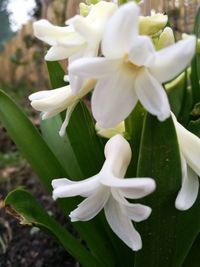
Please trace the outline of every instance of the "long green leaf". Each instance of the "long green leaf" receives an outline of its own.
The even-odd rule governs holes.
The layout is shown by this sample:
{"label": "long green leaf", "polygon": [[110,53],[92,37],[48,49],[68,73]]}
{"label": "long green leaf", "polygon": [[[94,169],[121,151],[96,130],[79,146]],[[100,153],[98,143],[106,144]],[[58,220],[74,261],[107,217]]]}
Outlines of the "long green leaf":
{"label": "long green leaf", "polygon": [[[191,76],[191,80],[193,96],[193,104],[200,102],[200,65],[200,57],[197,52],[192,61],[191,67],[192,69]],[[200,6],[199,8],[196,16],[193,33],[195,34],[197,38],[199,37],[200,29]]]}
{"label": "long green leaf", "polygon": [[138,162],[139,152],[140,146],[141,136],[143,125],[144,115],[145,117],[146,112],[140,103],[138,103],[132,112],[129,116],[125,121],[126,134],[129,140],[130,146],[131,146],[132,154],[131,162],[129,165],[129,167],[126,174],[127,177],[132,177],[136,176],[137,166]]}
{"label": "long green leaf", "polygon": [[200,216],[197,216],[200,212],[199,198],[191,209],[187,211],[179,211],[175,209],[175,200],[181,185],[181,167],[177,140],[173,123],[171,118],[161,123],[154,116],[147,115],[144,126],[143,131],[138,168],[138,176],[145,177],[151,177],[155,179],[157,185],[156,190],[153,194],[145,198],[142,202],[152,207],[152,213],[149,219],[137,225],[137,228],[141,234],[143,241],[143,249],[136,254],[135,267],[141,267],[145,266],[154,267],[180,267],[182,264],[200,230]]}
{"label": "long green leaf", "polygon": [[51,187],[51,182],[52,178],[61,177],[66,174],[56,158],[45,142],[40,135],[38,131],[35,127],[22,111],[11,99],[7,94],[0,90],[0,120],[3,124],[8,132],[8,133],[26,159],[28,160],[32,167],[37,173],[40,176],[41,180],[50,191]]}
{"label": "long green leaf", "polygon": [[80,262],[83,266],[87,267],[91,267],[98,266],[97,262],[95,260],[91,254],[64,228],[52,217],[48,215],[48,214],[43,208],[35,199],[31,194],[26,191],[22,189],[18,189],[9,193],[5,200],[5,208],[15,217],[19,218],[21,224],[30,225],[35,226],[41,229],[51,233],[63,246],[66,250]]}
{"label": "long green leaf", "polygon": [[84,178],[79,166],[68,138],[65,136],[61,138],[59,134],[59,131],[62,124],[62,120],[60,115],[58,115],[54,117],[47,120],[41,120],[40,124],[43,137],[49,146],[56,156],[61,165],[62,165],[63,169],[65,169],[69,176],[69,178],[73,179],[75,177],[78,181],[82,178]]}

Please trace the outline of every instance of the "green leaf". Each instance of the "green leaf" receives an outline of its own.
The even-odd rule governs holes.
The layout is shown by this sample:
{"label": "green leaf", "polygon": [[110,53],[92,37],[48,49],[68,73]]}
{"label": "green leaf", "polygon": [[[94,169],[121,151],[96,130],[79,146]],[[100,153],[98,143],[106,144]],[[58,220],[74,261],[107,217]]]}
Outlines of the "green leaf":
{"label": "green leaf", "polygon": [[[192,69],[191,76],[191,80],[193,96],[193,104],[195,104],[198,102],[200,102],[200,65],[200,57],[197,52],[192,61],[191,67]],[[199,37],[200,29],[200,8],[199,6],[195,21],[193,32],[196,36],[197,38]]]}
{"label": "green leaf", "polygon": [[62,120],[60,115],[58,115],[54,117],[47,120],[41,120],[40,124],[43,137],[51,149],[53,151],[59,162],[65,170],[66,172],[69,176],[68,178],[80,180],[82,178],[84,178],[79,166],[68,138],[65,136],[60,138],[59,131],[62,124]]}
{"label": "green leaf", "polygon": [[200,119],[198,119],[194,121],[193,120],[189,122],[187,129],[196,135],[200,138]]}
{"label": "green leaf", "polygon": [[189,121],[190,113],[192,109],[193,103],[193,92],[191,87],[190,78],[189,80],[190,73],[190,69],[187,69],[185,72],[185,85],[183,91],[184,92],[182,104],[181,109],[179,113],[178,118],[179,122],[186,127]]}
{"label": "green leaf", "polygon": [[200,230],[200,216],[197,216],[200,212],[199,198],[190,210],[186,211],[179,211],[175,209],[175,200],[181,185],[181,166],[178,145],[175,131],[172,119],[170,118],[164,122],[159,122],[154,116],[147,115],[144,126],[141,144],[137,175],[141,177],[151,177],[155,179],[156,183],[156,191],[152,194],[140,202],[149,205],[152,209],[152,213],[149,219],[138,224],[137,227],[142,237],[143,243],[143,249],[136,254],[134,267],[142,267],[146,266],[153,267],[180,267],[182,264]]}
{"label": "green leaf", "polygon": [[2,91],[0,91],[0,120],[3,124],[8,132],[9,135],[15,143],[20,151],[29,162],[41,179],[41,180],[50,191],[51,187],[51,182],[52,178],[61,177],[66,174],[56,158],[45,142],[40,135],[38,131],[35,127],[22,111],[11,99],[11,98]]}
{"label": "green leaf", "polygon": [[176,78],[176,79],[169,83],[165,84],[165,86],[170,104],[171,109],[175,115],[177,117],[178,117],[181,110],[182,105],[184,97],[184,93],[186,85],[186,81],[187,77],[186,76],[186,72],[184,72]]}
{"label": "green leaf", "polygon": [[52,88],[57,88],[62,87],[67,85],[68,84],[64,81],[64,77],[65,73],[63,69],[59,63],[55,61],[46,61],[46,63],[48,71],[51,84]]}
{"label": "green leaf", "polygon": [[128,177],[132,177],[136,176],[137,167],[139,152],[141,137],[142,130],[143,126],[143,122],[146,112],[140,103],[137,103],[136,107],[134,109],[127,119],[125,121],[125,125],[127,138],[131,147],[132,153],[131,163],[129,165],[126,175]]}
{"label": "green leaf", "polygon": [[199,255],[200,247],[200,236],[199,234],[192,246],[189,253],[186,258],[182,266],[183,267],[188,267],[190,266],[195,267],[199,267],[200,261]]}
{"label": "green leaf", "polygon": [[52,234],[68,252],[80,262],[83,266],[88,267],[101,266],[89,252],[86,248],[85,248],[64,228],[52,217],[48,215],[48,214],[43,208],[35,199],[31,194],[26,191],[22,189],[18,189],[9,193],[5,200],[5,207],[9,213],[10,213],[15,217],[20,220],[20,223],[24,225],[30,225],[35,226]]}

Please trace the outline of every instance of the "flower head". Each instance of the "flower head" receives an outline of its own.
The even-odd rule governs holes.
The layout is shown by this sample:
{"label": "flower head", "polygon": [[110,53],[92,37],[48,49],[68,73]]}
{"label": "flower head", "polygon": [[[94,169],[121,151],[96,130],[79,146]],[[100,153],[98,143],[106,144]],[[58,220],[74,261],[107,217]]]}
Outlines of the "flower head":
{"label": "flower head", "polygon": [[177,197],[175,205],[177,209],[182,210],[187,210],[193,205],[196,200],[198,194],[199,186],[199,181],[198,176],[200,176],[200,157],[199,153],[200,149],[200,139],[195,135],[186,129],[178,122],[173,114],[172,115],[177,135],[180,151],[181,156],[182,174],[182,185]]}
{"label": "flower head", "polygon": [[175,44],[156,52],[151,40],[148,36],[138,35],[138,29],[139,7],[133,2],[121,6],[110,19],[107,24],[103,35],[101,51],[104,57],[82,58],[71,63],[69,67],[69,71],[78,77],[93,78],[98,80],[92,98],[92,108],[93,114],[99,125],[106,128],[112,127],[126,118],[134,108],[139,99],[148,112],[156,116],[161,122],[170,116],[170,109],[168,99],[162,84],[170,80],[180,73],[188,64],[192,58],[195,50],[195,37],[191,37],[185,41],[181,41]]}
{"label": "flower head", "polygon": [[65,130],[69,122],[69,120],[73,111],[80,99],[90,91],[93,87],[95,83],[93,80],[91,80],[86,82],[85,85],[79,93],[80,94],[74,95],[72,92],[70,85],[59,88],[58,89],[42,91],[34,93],[29,96],[29,99],[31,102],[32,107],[39,111],[40,111],[44,114],[42,114],[42,119],[47,119],[52,117],[67,109],[66,116],[66,117],[61,127],[59,134],[63,136],[65,132]]}
{"label": "flower head", "polygon": [[105,147],[105,161],[102,168],[98,174],[83,181],[75,182],[69,180],[65,178],[61,179],[56,179],[52,181],[54,199],[62,197],[70,197],[80,195],[86,197],[84,201],[80,203],[76,209],[70,213],[71,221],[86,221],[91,219],[94,217],[104,208],[106,218],[111,228],[128,246],[134,250],[139,250],[142,245],[140,236],[133,226],[132,221],[138,222],[147,219],[151,213],[151,209],[149,207],[139,204],[133,204],[128,202],[125,198],[136,199],[146,196],[151,193],[155,188],[155,182],[150,178],[137,178],[123,179],[131,158],[131,150],[127,141],[120,135],[116,135],[108,141]]}
{"label": "flower head", "polygon": [[37,38],[43,41],[52,46],[46,54],[45,59],[50,61],[59,60],[65,59],[72,56],[79,57],[84,55],[91,56],[97,55],[102,34],[103,30],[108,19],[114,12],[117,8],[115,4],[106,2],[107,1],[102,1],[94,5],[93,5],[87,17],[85,17],[78,15],[75,16],[66,22],[69,26],[61,27],[52,25],[51,23],[46,20],[40,20],[34,23],[34,33]]}

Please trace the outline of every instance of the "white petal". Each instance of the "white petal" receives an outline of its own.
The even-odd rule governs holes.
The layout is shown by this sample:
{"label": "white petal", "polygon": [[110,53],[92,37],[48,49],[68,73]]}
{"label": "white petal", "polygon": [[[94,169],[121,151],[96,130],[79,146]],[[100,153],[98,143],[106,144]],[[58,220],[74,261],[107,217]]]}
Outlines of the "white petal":
{"label": "white petal", "polygon": [[53,197],[56,201],[57,198],[62,198],[75,196],[82,195],[86,195],[92,191],[97,189],[99,185],[98,178],[97,176],[93,176],[93,177],[74,183],[70,185],[70,184],[68,185],[57,187],[53,190]]}
{"label": "white petal", "polygon": [[152,42],[150,38],[146,36],[138,36],[134,41],[130,52],[128,57],[131,62],[136,65],[141,66],[149,66],[153,64],[155,59],[155,50],[153,46]]}
{"label": "white petal", "polygon": [[195,135],[186,129],[179,123],[176,120],[174,116],[172,116],[172,117],[174,121],[178,138],[180,149],[187,163],[190,167],[192,169],[196,172],[199,177],[200,175],[200,152],[199,154],[200,148],[200,138],[199,138]]}
{"label": "white petal", "polygon": [[182,185],[180,190],[176,199],[175,205],[177,209],[181,210],[185,210],[189,209],[193,205],[196,200],[198,194],[199,188],[199,182],[198,177],[194,171],[188,166],[186,166],[186,164],[185,160],[182,160],[182,165],[183,169],[182,176]]}
{"label": "white petal", "polygon": [[128,217],[132,220],[137,222],[142,221],[146,219],[150,216],[151,212],[151,208],[147,206],[139,204],[133,204],[128,202],[124,197],[121,191],[122,190],[114,189],[116,188],[111,188],[111,192],[114,199],[118,202],[122,204],[126,210]]}
{"label": "white petal", "polygon": [[84,49],[85,46],[83,45],[81,46],[54,46],[50,48],[45,56],[45,60],[47,61],[51,61],[62,60],[67,58],[73,54],[78,52],[80,50]]}
{"label": "white petal", "polygon": [[69,24],[73,26],[77,32],[87,40],[87,42],[96,42],[98,43],[101,39],[102,33],[105,27],[105,25],[108,20],[118,7],[115,4],[106,2],[107,1],[101,1],[94,5],[93,5],[87,17],[84,17],[77,15],[70,19],[65,23]]}
{"label": "white petal", "polygon": [[166,119],[170,116],[170,108],[168,100],[167,95],[162,86],[148,71],[148,70],[144,68],[144,69],[139,72],[136,79],[135,83],[135,87],[137,95],[140,101],[146,110],[150,113],[156,116],[160,121],[164,121]]}
{"label": "white petal", "polygon": [[120,58],[129,52],[131,45],[134,40],[134,38],[138,33],[138,22],[139,8],[135,3],[131,2],[129,3],[121,6],[114,14],[108,22],[106,26],[102,41],[102,49],[103,55],[109,58]]}
{"label": "white petal", "polygon": [[117,60],[102,58],[98,57],[96,58],[84,58],[77,60],[73,61],[69,66],[69,72],[73,74],[81,77],[90,78],[98,78],[109,75],[116,71],[120,68],[122,64],[122,60]]}
{"label": "white petal", "polygon": [[122,68],[121,70],[111,74],[111,72],[106,78],[102,78],[98,81],[92,96],[92,109],[93,115],[97,122],[101,127],[108,128],[112,127],[117,124],[124,120],[131,112],[136,104],[138,99],[135,93],[134,86],[134,80],[135,76],[131,73],[124,71]]}
{"label": "white petal", "polygon": [[136,222],[140,222],[147,219],[150,215],[152,211],[151,208],[145,205],[137,204],[130,204],[130,206],[126,206],[127,213],[129,218],[134,221]]}
{"label": "white petal", "polygon": [[34,34],[37,38],[53,46],[57,45],[68,44],[81,45],[85,43],[84,39],[79,35],[76,33],[72,26],[62,27],[53,25],[48,21],[43,19],[33,23]]}
{"label": "white petal", "polygon": [[155,190],[155,182],[153,179],[149,178],[132,178],[122,179],[109,176],[109,177],[104,176],[104,177],[100,179],[100,183],[101,183],[106,186],[108,186],[114,189],[118,189],[120,194],[125,197],[132,199],[137,199],[145,196],[151,193]]}
{"label": "white petal", "polygon": [[141,238],[139,234],[135,229],[130,218],[129,218],[126,210],[123,205],[122,205],[118,203],[111,197],[110,197],[104,208],[105,212],[106,220],[107,218],[108,223],[115,234],[129,247],[133,250],[136,251],[142,248],[142,243]]}
{"label": "white petal", "polygon": [[173,45],[170,46],[166,48],[162,49],[156,53],[156,59],[155,63],[151,66],[150,71],[155,78],[160,82],[162,83],[166,82],[170,80],[176,76],[187,67],[191,60],[194,55],[196,44],[196,37],[192,36],[186,40],[182,40]]}
{"label": "white petal", "polygon": [[64,136],[65,132],[70,120],[72,114],[79,101],[76,102],[67,108],[65,119],[63,122],[61,127],[59,131],[59,134],[61,137]]}
{"label": "white petal", "polygon": [[39,111],[47,112],[49,113],[50,111],[51,116],[55,115],[64,110],[78,100],[78,98],[72,94],[70,86],[65,86],[60,88],[52,90],[40,92],[34,94],[30,96],[30,99],[36,99],[31,102],[32,107]]}
{"label": "white petal", "polygon": [[30,95],[28,96],[30,97],[28,97],[30,101],[39,100],[45,99],[46,98],[50,96],[52,96],[53,93],[55,93],[55,96],[56,94],[54,91],[53,89],[53,91],[49,90],[46,90],[42,91],[36,92]]}
{"label": "white petal", "polygon": [[97,215],[102,209],[107,201],[109,196],[109,191],[106,189],[102,187],[102,188],[97,189],[92,195],[87,198],[82,202],[78,206],[78,208],[71,212],[69,216],[71,217],[71,220],[72,222],[77,221],[87,221],[91,219]]}
{"label": "white petal", "polygon": [[75,182],[77,181],[72,181],[66,178],[58,178],[60,179],[56,179],[52,180],[52,185],[53,189],[55,189],[59,187],[66,186],[73,184],[77,183]]}

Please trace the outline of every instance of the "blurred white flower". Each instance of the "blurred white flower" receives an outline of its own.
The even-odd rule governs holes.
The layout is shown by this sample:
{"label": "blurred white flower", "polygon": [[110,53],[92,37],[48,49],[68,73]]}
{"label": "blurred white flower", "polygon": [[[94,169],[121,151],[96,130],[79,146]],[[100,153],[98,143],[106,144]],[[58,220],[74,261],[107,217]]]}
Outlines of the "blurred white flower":
{"label": "blurred white flower", "polygon": [[97,55],[102,35],[105,25],[107,21],[117,8],[115,4],[104,1],[102,1],[94,5],[93,5],[87,17],[77,15],[65,22],[70,26],[63,27],[55,26],[46,20],[40,20],[34,23],[34,33],[37,38],[43,41],[52,46],[47,53],[45,57],[46,60],[50,61],[66,59],[67,58],[74,55],[77,57],[84,56],[92,56]]}
{"label": "blurred white flower", "polygon": [[180,210],[187,210],[193,205],[196,200],[198,194],[199,188],[199,181],[198,176],[200,176],[200,153],[199,155],[200,147],[200,139],[195,135],[186,129],[177,121],[175,116],[172,113],[172,116],[174,123],[177,135],[180,150],[182,170],[182,185],[177,197],[175,204],[176,208]]}
{"label": "blurred white flower", "polygon": [[70,197],[80,195],[86,197],[84,201],[80,203],[76,209],[70,213],[71,221],[86,221],[91,219],[94,217],[104,208],[106,218],[110,226],[117,236],[122,239],[124,243],[132,249],[137,250],[141,249],[142,245],[140,234],[135,229],[132,223],[132,220],[138,222],[147,219],[151,213],[151,209],[149,207],[139,204],[133,204],[128,202],[125,198],[136,199],[146,196],[155,190],[155,183],[153,179],[149,178],[135,178],[123,179],[131,159],[131,149],[127,141],[120,135],[116,135],[108,141],[105,147],[105,161],[102,168],[98,174],[85,180],[77,182],[72,181],[65,178],[61,179],[56,179],[52,181],[54,199],[66,197]]}
{"label": "blurred white flower", "polygon": [[170,116],[170,109],[167,96],[162,84],[178,75],[189,63],[192,58],[195,51],[196,40],[192,35],[188,40],[180,41],[175,44],[156,52],[150,38],[146,36],[142,36],[138,35],[138,23],[139,7],[133,2],[121,6],[114,14],[107,23],[102,40],[102,52],[104,57],[83,58],[73,61],[69,67],[69,71],[78,77],[93,78],[98,80],[92,98],[92,108],[93,114],[98,124],[102,127],[108,128],[113,126],[124,120],[131,112],[139,99],[148,112],[157,116],[160,121],[163,121]]}
{"label": "blurred white flower", "polygon": [[66,128],[69,122],[71,115],[73,111],[80,99],[90,91],[94,87],[95,81],[91,80],[89,80],[78,94],[76,95],[73,94],[70,85],[62,87],[57,89],[42,91],[34,93],[29,96],[29,99],[31,102],[32,107],[37,110],[42,112],[42,119],[46,119],[50,118],[67,109],[66,116],[59,133],[62,137],[64,135],[65,131]]}
{"label": "blurred white flower", "polygon": [[[61,60],[69,58],[69,63],[73,62],[73,60],[86,56],[89,57],[97,56],[99,49],[100,42],[102,38],[103,31],[105,27],[106,23],[112,14],[116,11],[117,7],[114,3],[110,3],[105,1],[100,1],[99,3],[92,5],[91,9],[87,17],[85,17],[78,15],[75,16],[66,22],[70,26],[63,27],[55,26],[46,20],[40,20],[34,23],[34,33],[37,38],[43,41],[52,46],[48,51],[45,57],[45,60],[50,61]],[[64,78],[65,81],[69,81],[73,92],[77,92],[83,88],[87,82],[83,78],[74,76],[69,72]]]}

